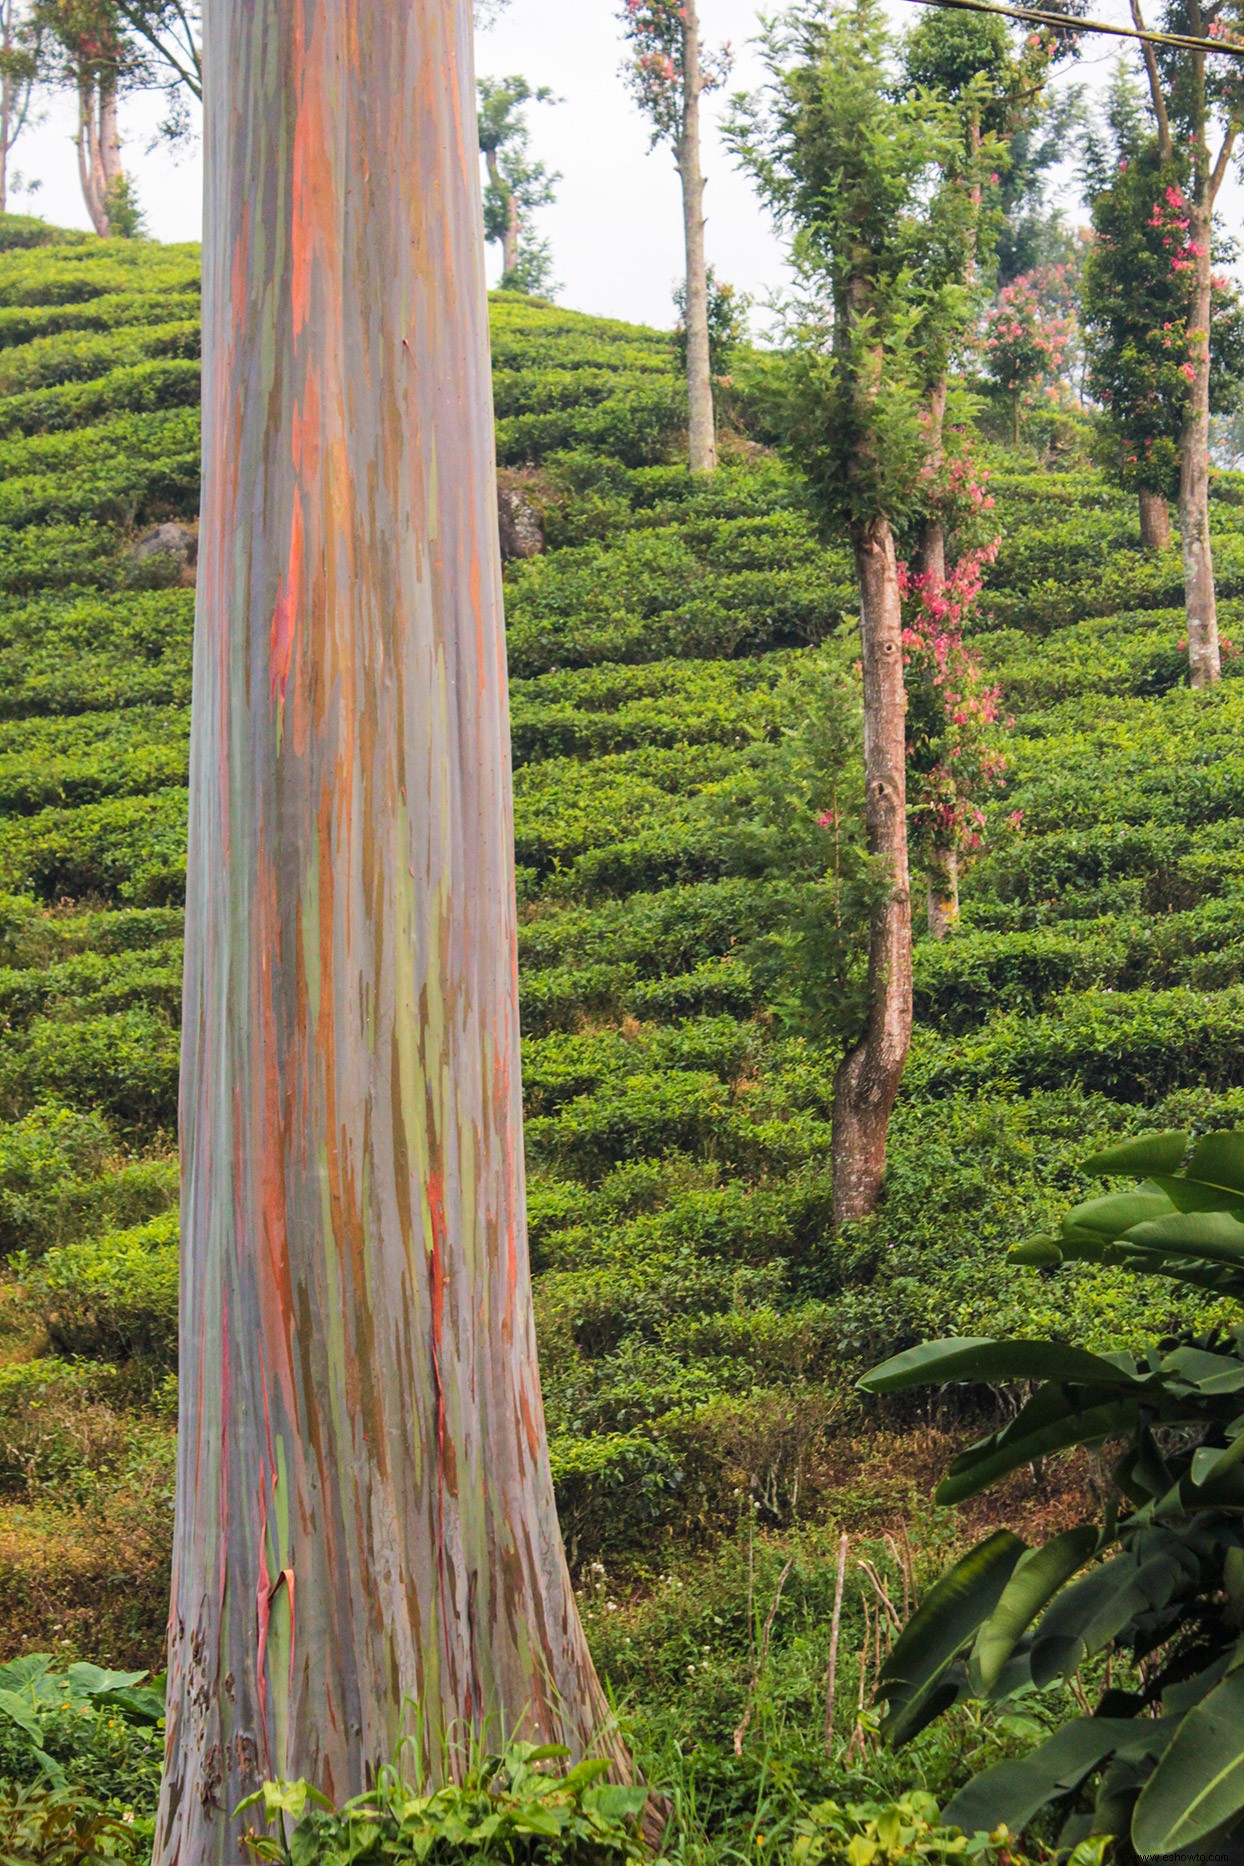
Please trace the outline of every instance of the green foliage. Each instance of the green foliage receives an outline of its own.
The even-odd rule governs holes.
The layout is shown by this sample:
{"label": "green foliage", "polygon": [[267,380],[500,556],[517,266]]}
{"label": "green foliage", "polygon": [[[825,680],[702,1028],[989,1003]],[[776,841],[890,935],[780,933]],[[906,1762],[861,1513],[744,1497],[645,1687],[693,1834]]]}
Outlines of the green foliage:
{"label": "green foliage", "polygon": [[534,296],[551,291],[552,260],[546,243],[531,236],[529,214],[553,201],[559,177],[529,155],[530,131],[526,115],[527,104],[557,102],[548,87],[534,88],[518,75],[499,80],[483,77],[478,82],[478,129],[480,150],[485,160],[487,176],[484,192],[484,228],[487,241],[513,246],[513,256],[506,258],[500,289]]}
{"label": "green foliage", "polygon": [[1111,1651],[1138,1667],[1133,1684],[1106,1685],[1094,1715],[1065,1725],[1031,1756],[991,1768],[953,1798],[947,1817],[969,1826],[1004,1823],[1018,1831],[1051,1803],[1066,1816],[1062,1839],[1069,1846],[1086,1833],[1128,1835],[1141,1856],[1161,1856],[1237,1836],[1244,1813],[1244,1771],[1239,1742],[1239,1663],[1244,1635],[1239,1579],[1244,1567],[1240,1522],[1244,1329],[1237,1320],[1244,1291],[1244,1130],[1208,1132],[1190,1153],[1186,1132],[1154,1133],[1098,1153],[1084,1169],[1101,1178],[1145,1176],[1137,1187],[1081,1202],[1054,1234],[1038,1234],[1012,1251],[1016,1262],[1043,1270],[1071,1263],[1118,1265],[1132,1274],[1165,1278],[1228,1302],[1235,1325],[1168,1338],[1142,1354],[1092,1354],[1050,1341],[967,1339],[927,1343],[872,1371],[862,1385],[878,1395],[939,1382],[1038,1382],[1011,1420],[956,1458],[937,1495],[948,1504],[972,1497],[1022,1466],[1075,1447],[1113,1445],[1112,1493],[1100,1522],[1068,1528],[1038,1548],[999,1530],[959,1561],[934,1588],[893,1647],[879,1686],[892,1739],[901,1744],[960,1697],[1017,1698],[1071,1676],[1096,1655]]}
{"label": "green foliage", "polygon": [[[926,501],[931,438],[922,399],[967,328],[971,298],[965,282],[985,238],[976,173],[966,177],[961,101],[924,92],[915,98],[894,83],[893,51],[882,13],[873,3],[827,7],[810,0],[767,23],[760,38],[769,82],[762,94],[740,101],[728,135],[780,224],[789,230],[800,298],[790,319],[791,354],[778,391],[775,419],[787,451],[803,470],[824,525],[862,525],[881,517],[898,526],[916,519]],[[993,161],[993,135],[988,132],[973,143],[972,168]]]}
{"label": "green foliage", "polygon": [[175,1367],[177,1348],[178,1223],[175,1211],[140,1226],[51,1250],[28,1268],[25,1277],[25,1300],[42,1320],[54,1349],[69,1355],[96,1356],[118,1361],[143,1356]]}
{"label": "green foliage", "polygon": [[26,1789],[0,1779],[0,1861],[10,1866],[105,1866],[106,1861],[123,1862],[128,1866],[146,1866],[152,1837],[151,1830],[105,1808],[92,1797],[77,1790],[37,1786]]}
{"label": "green foliage", "polygon": [[[1093,203],[1094,240],[1085,266],[1084,299],[1091,393],[1104,410],[1104,458],[1125,487],[1142,487],[1171,499],[1178,490],[1180,441],[1188,407],[1193,277],[1186,255],[1185,160],[1161,161],[1155,142],[1130,132],[1118,137],[1118,163]],[[1227,412],[1238,402],[1242,366],[1240,307],[1224,276],[1215,293],[1213,343],[1211,353],[1211,406]]]}
{"label": "green foliage", "polygon": [[336,1809],[307,1783],[269,1783],[241,1807],[262,1809],[264,1825],[277,1827],[276,1839],[255,1834],[247,1841],[253,1857],[297,1866],[342,1866],[403,1859],[442,1866],[467,1858],[513,1866],[538,1861],[577,1866],[637,1866],[646,1857],[637,1825],[647,1797],[645,1788],[608,1783],[609,1762],[587,1758],[560,1773],[551,1766],[569,1758],[564,1747],[515,1743],[500,1754],[473,1754],[459,1782],[435,1791],[405,1783],[396,1768],[381,1768],[375,1788]]}
{"label": "green foliage", "polygon": [[[917,1791],[892,1804],[853,1804],[844,1808],[834,1801],[821,1802],[796,1821],[789,1855],[794,1866],[901,1866],[902,1862],[936,1862],[941,1866],[961,1861],[966,1866],[1024,1866],[1023,1857],[1014,1850],[1014,1837],[1006,1831],[970,1836],[940,1823],[938,1804],[932,1796]],[[1097,1866],[1103,1854],[1082,1848],[1074,1866]]]}

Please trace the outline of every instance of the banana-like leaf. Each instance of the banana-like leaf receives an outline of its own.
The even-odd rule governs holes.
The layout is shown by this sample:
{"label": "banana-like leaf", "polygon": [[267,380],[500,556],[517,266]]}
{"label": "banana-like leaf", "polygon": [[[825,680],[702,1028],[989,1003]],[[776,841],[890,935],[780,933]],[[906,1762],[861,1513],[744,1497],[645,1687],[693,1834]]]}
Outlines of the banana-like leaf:
{"label": "banana-like leaf", "polygon": [[988,1697],[1001,1680],[1018,1643],[1057,1592],[1092,1556],[1100,1542],[1097,1530],[1088,1524],[1063,1532],[1041,1547],[1028,1549],[1019,1559],[990,1617],[978,1632],[971,1663],[973,1688]]}
{"label": "banana-like leaf", "polygon": [[938,1680],[992,1612],[1026,1545],[1009,1531],[997,1531],[962,1557],[931,1589],[886,1658],[877,1693],[887,1701],[886,1726],[892,1741],[901,1742],[905,1714]]}
{"label": "banana-like leaf", "polygon": [[1008,1255],[1009,1261],[1036,1268],[1053,1268],[1063,1261],[1063,1252],[1060,1239],[1047,1234],[1035,1234],[1009,1250]]}
{"label": "banana-like leaf", "polygon": [[1078,1445],[1091,1445],[1132,1432],[1144,1403],[1143,1394],[1129,1395],[1085,1407],[1072,1403],[1056,1389],[1043,1389],[1036,1400],[1048,1401],[1048,1407],[1038,1409],[1035,1400],[1007,1428],[957,1457],[935,1494],[938,1504],[952,1505],[976,1495],[996,1481],[1024,1465]]}
{"label": "banana-like leaf", "polygon": [[1065,1231],[1086,1231],[1111,1240],[1121,1238],[1139,1224],[1172,1215],[1172,1201],[1162,1192],[1148,1183],[1134,1191],[1093,1198],[1072,1209],[1065,1221]]}
{"label": "banana-like leaf", "polygon": [[1086,1658],[1105,1648],[1138,1615],[1162,1609],[1183,1594],[1199,1572],[1196,1562],[1190,1562],[1175,1533],[1167,1533],[1124,1550],[1066,1587],[1048,1608],[1034,1634],[1030,1664],[1034,1683],[1041,1689],[1076,1672]]}
{"label": "banana-like leaf", "polygon": [[1181,1164],[1187,1151],[1189,1136],[1185,1133],[1168,1130],[1154,1133],[1107,1149],[1084,1161],[1081,1171],[1095,1176],[1132,1175],[1143,1177],[1155,1174],[1174,1174]]}
{"label": "banana-like leaf", "polygon": [[1230,1673],[1183,1721],[1137,1802],[1132,1825],[1132,1840],[1140,1856],[1161,1856],[1189,1848],[1233,1824],[1244,1811],[1244,1671]]}
{"label": "banana-like leaf", "polygon": [[1182,1211],[1217,1210],[1227,1209],[1238,1213],[1244,1206],[1244,1192],[1237,1193],[1225,1188],[1183,1175],[1165,1176],[1156,1174],[1151,1183],[1164,1193],[1176,1209]]}
{"label": "banana-like leaf", "polygon": [[1244,1133],[1239,1130],[1210,1132],[1199,1142],[1186,1169],[1188,1179],[1210,1184],[1244,1195]]}
{"label": "banana-like leaf", "polygon": [[1103,1356],[1052,1341],[997,1342],[989,1338],[965,1337],[924,1343],[897,1356],[866,1374],[858,1385],[869,1393],[889,1393],[929,1384],[976,1380],[1012,1383],[1023,1380],[1052,1380],[1115,1387],[1126,1384],[1134,1364],[1128,1356]]}
{"label": "banana-like leaf", "polygon": [[1217,1353],[1192,1344],[1184,1344],[1165,1354],[1160,1365],[1164,1383],[1170,1386],[1184,1385],[1195,1395],[1203,1395],[1211,1399],[1226,1398],[1238,1405],[1237,1395],[1244,1389],[1244,1359],[1233,1355]]}
{"label": "banana-like leaf", "polygon": [[1095,1771],[1117,1756],[1136,1761],[1149,1754],[1159,1754],[1171,1738],[1172,1723],[1159,1719],[1080,1718],[1062,1727],[1042,1746],[1019,1760],[1000,1763],[982,1773],[958,1793],[943,1811],[942,1820],[967,1832],[991,1831],[1002,1825],[1020,1833],[1049,1802],[1074,1792]]}
{"label": "banana-like leaf", "polygon": [[1193,1256],[1235,1267],[1244,1266],[1244,1223],[1233,1212],[1217,1211],[1178,1212],[1136,1223],[1127,1231],[1124,1243],[1129,1251],[1148,1254]]}

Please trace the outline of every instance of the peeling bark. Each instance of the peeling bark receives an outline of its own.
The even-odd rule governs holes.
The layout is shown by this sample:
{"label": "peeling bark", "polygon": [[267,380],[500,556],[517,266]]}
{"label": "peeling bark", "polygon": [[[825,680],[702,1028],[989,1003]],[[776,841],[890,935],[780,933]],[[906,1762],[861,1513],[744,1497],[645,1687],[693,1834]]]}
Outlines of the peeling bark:
{"label": "peeling bark", "polygon": [[871,918],[868,969],[869,1014],[862,1038],[842,1059],[834,1083],[832,1155],[834,1217],[839,1225],[868,1215],[876,1206],[884,1180],[888,1123],[904,1070],[912,1030],[911,908],[906,816],[906,751],[901,608],[894,543],[888,521],[880,517],[855,527],[854,549],[861,594],[865,744],[866,822],[869,852],[880,860],[891,882]]}
{"label": "peeling bark", "polygon": [[437,1780],[450,1734],[528,1735],[623,1757],[582,1635],[558,1531],[537,1372],[525,1226],[509,742],[469,0],[207,0],[204,485],[195,658],[182,1097],[181,1420],[169,1666],[167,1757],[155,1854],[159,1866],[235,1866],[243,1854],[233,1808],[266,1777],[306,1777],[336,1800],[358,1792],[421,1718],[425,1765]]}

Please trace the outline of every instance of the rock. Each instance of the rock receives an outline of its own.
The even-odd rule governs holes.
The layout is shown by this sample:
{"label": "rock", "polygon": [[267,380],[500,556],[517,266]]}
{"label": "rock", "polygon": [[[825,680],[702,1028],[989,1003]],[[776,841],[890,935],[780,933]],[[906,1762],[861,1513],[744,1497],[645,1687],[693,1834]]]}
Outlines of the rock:
{"label": "rock", "polygon": [[545,547],[544,531],[541,513],[516,485],[503,481],[498,485],[498,511],[502,560],[506,562],[531,558],[542,553]]}
{"label": "rock", "polygon": [[139,537],[130,548],[130,557],[135,566],[144,566],[151,571],[166,569],[179,574],[182,582],[193,582],[198,550],[198,534],[196,528],[177,522],[169,521],[156,526]]}

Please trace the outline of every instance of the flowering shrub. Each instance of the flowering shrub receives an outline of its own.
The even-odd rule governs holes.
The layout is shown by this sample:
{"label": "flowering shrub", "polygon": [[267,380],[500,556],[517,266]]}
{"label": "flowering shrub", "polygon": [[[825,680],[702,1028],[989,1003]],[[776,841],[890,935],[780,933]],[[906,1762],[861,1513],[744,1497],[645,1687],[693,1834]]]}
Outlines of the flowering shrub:
{"label": "flowering shrub", "polygon": [[1003,288],[987,316],[984,343],[986,368],[991,377],[1012,396],[1017,438],[1020,406],[1043,384],[1055,393],[1062,379],[1070,345],[1076,332],[1076,318],[1069,297],[1066,267],[1036,267]]}
{"label": "flowering shrub", "polygon": [[[1180,444],[1190,387],[1195,375],[1194,344],[1198,334],[1190,325],[1197,262],[1204,253],[1190,237],[1192,215],[1178,165],[1161,163],[1151,149],[1121,158],[1109,183],[1093,204],[1094,237],[1085,271],[1084,307],[1089,361],[1088,390],[1103,412],[1103,458],[1124,486],[1173,497],[1178,485]],[[1237,403],[1244,353],[1239,302],[1232,282],[1222,274],[1212,278],[1211,408],[1228,412]]]}
{"label": "flowering shrub", "polygon": [[[685,87],[686,11],[680,0],[626,0],[622,12],[623,31],[632,48],[626,74],[637,103],[653,124],[652,141],[675,141],[681,136]],[[713,52],[700,45],[700,72],[702,92],[722,87],[733,63],[731,47],[727,44]]]}
{"label": "flowering shrub", "polygon": [[965,552],[945,580],[932,573],[913,574],[907,565],[900,565],[900,588],[906,608],[903,645],[908,704],[907,723],[908,792],[913,853],[931,867],[944,866],[948,856],[958,857],[980,848],[985,821],[979,799],[1003,780],[1007,766],[997,743],[1001,714],[1001,691],[987,679],[978,654],[963,639],[963,628],[979,596],[986,567],[996,561],[1000,540],[996,537],[988,544]]}

